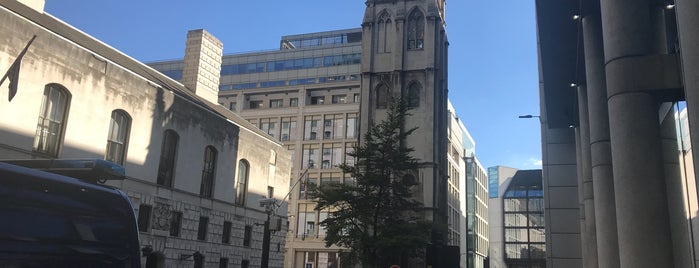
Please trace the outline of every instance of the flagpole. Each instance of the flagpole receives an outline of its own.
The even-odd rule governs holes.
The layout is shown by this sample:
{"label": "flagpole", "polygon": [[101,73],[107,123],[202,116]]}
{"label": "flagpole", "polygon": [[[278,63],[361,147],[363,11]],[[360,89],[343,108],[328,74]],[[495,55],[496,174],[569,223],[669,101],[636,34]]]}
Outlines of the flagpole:
{"label": "flagpole", "polygon": [[9,101],[13,98],[16,93],[17,88],[17,84],[19,72],[20,65],[22,60],[28,49],[38,35],[33,35],[33,36],[12,64],[8,70],[0,81],[0,86],[12,73],[15,77],[10,77],[9,94]]}

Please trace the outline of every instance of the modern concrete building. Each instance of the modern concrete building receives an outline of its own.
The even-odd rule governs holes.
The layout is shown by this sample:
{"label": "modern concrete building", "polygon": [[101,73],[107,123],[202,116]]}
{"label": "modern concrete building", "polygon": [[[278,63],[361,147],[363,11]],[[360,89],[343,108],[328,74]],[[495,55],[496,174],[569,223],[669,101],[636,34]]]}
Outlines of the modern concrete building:
{"label": "modern concrete building", "polygon": [[466,249],[466,253],[464,257],[467,263],[466,267],[482,268],[489,267],[487,263],[489,243],[489,226],[488,213],[489,209],[488,200],[488,191],[487,186],[488,179],[486,171],[476,156],[472,154],[471,156],[464,156],[466,178],[466,197],[465,202],[467,205],[467,212],[466,216],[467,226],[467,234],[465,244],[460,246]]}
{"label": "modern concrete building", "polygon": [[[26,1],[5,0],[0,5],[0,69],[3,73],[11,69],[10,78],[0,85],[0,91],[4,97],[9,87],[16,90],[16,95],[10,94],[0,104],[0,159],[48,159],[81,158],[105,159],[121,164],[126,168],[127,178],[122,181],[109,181],[105,183],[125,191],[136,209],[142,247],[146,249],[141,262],[147,267],[259,267],[262,261],[263,227],[268,215],[257,202],[265,197],[282,200],[290,185],[291,156],[281,143],[231,111],[207,99],[219,86],[204,88],[186,86],[158,72],[44,12],[43,1]],[[221,43],[204,31],[194,31],[190,44],[205,48],[203,53],[213,60],[220,57]],[[283,262],[286,229],[285,225],[271,236],[270,267],[281,267]],[[287,216],[286,205],[283,201],[274,212],[283,218]],[[195,77],[202,85],[202,77]]]}
{"label": "modern concrete building", "polygon": [[448,168],[449,172],[448,187],[449,196],[448,201],[449,212],[448,237],[449,245],[460,247],[460,267],[478,267],[482,268],[488,253],[488,226],[487,213],[488,209],[487,198],[487,176],[485,170],[477,159],[475,147],[476,143],[456,113],[452,104],[448,102],[449,123],[447,128],[448,138]]}
{"label": "modern concrete building", "polygon": [[[692,124],[699,116],[699,50],[696,45],[699,41],[698,25],[699,3],[695,1],[615,0],[564,0],[536,0],[539,46],[543,171],[546,206],[547,267],[697,267],[697,240],[695,175],[697,167],[694,151],[679,150],[673,107],[679,101],[686,101],[689,135],[692,148],[699,140],[691,136],[699,132],[699,124]],[[679,161],[678,152],[694,156]]]}
{"label": "modern concrete building", "polygon": [[[337,164],[354,162],[345,156],[359,141],[361,131],[368,129],[370,123],[381,120],[390,96],[410,96],[412,117],[408,127],[419,126],[409,142],[416,150],[414,155],[421,160],[435,164],[423,168],[416,175],[422,183],[415,196],[426,205],[426,218],[447,224],[448,207],[447,152],[446,38],[444,28],[444,0],[422,0],[418,1],[368,1],[361,28],[286,36],[281,38],[279,50],[228,55],[223,55],[218,102],[281,142],[293,154],[292,183],[290,197],[290,231],[287,236],[285,267],[330,267],[341,262],[342,248],[324,246],[325,231],[317,225],[328,216],[327,211],[316,211],[314,201],[306,199],[309,184],[341,183],[353,179],[342,173]],[[150,63],[152,67],[177,80],[183,79],[183,60]],[[446,245],[449,241],[446,232],[444,237],[434,237],[435,243]],[[457,227],[450,230],[455,239],[460,235]]]}
{"label": "modern concrete building", "polygon": [[489,237],[488,262],[490,268],[507,268],[505,261],[505,248],[504,239],[505,241],[504,228],[503,197],[513,177],[518,170],[513,168],[502,166],[494,166],[488,168],[488,221]]}

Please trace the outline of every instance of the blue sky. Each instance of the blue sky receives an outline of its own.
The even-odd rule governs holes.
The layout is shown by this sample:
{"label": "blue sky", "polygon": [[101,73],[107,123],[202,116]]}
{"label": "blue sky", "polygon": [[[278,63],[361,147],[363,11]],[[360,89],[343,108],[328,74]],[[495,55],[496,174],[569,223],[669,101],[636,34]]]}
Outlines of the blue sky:
{"label": "blue sky", "polygon": [[[447,33],[450,42],[449,55],[449,96],[459,116],[476,142],[476,154],[485,167],[501,165],[522,169],[540,168],[541,152],[539,122],[535,119],[519,119],[518,115],[539,113],[538,80],[534,0],[506,0],[494,1],[448,0],[446,8]],[[247,1],[237,0],[203,0],[195,1],[173,0],[45,0],[47,12],[136,59],[144,62],[183,58],[187,30],[205,28],[224,43],[224,54],[277,49],[280,36],[296,34],[360,27],[365,7],[363,0],[304,0],[296,1],[262,0]]]}

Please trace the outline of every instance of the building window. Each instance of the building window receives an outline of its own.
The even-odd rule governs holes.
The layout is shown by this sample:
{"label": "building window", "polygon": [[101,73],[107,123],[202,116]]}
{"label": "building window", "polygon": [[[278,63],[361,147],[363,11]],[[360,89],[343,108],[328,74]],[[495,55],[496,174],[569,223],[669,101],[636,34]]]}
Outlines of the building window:
{"label": "building window", "polygon": [[246,225],[245,228],[244,233],[243,246],[250,247],[251,243],[252,230],[252,226],[250,225]]}
{"label": "building window", "polygon": [[193,259],[194,259],[194,268],[204,268],[204,264],[205,258],[203,255],[195,255]]}
{"label": "building window", "polygon": [[335,104],[341,104],[346,103],[346,95],[342,94],[344,95],[333,95],[332,98],[332,103]]}
{"label": "building window", "polygon": [[355,138],[357,137],[358,129],[358,114],[354,113],[356,114],[349,114],[347,115],[346,128],[346,138],[350,139],[351,138]]}
{"label": "building window", "polygon": [[279,135],[279,132],[276,127],[277,125],[276,118],[262,118],[264,119],[260,119],[260,129],[274,138],[277,139]]}
{"label": "building window", "polygon": [[302,166],[304,168],[308,167],[311,168],[316,168],[315,164],[318,163],[319,159],[320,144],[305,144],[303,145]]}
{"label": "building window", "polygon": [[269,108],[282,108],[283,106],[283,100],[281,99],[273,99],[275,100],[270,100]]}
{"label": "building window", "polygon": [[291,98],[289,101],[289,106],[292,107],[298,107],[298,98]]}
{"label": "building window", "polygon": [[379,109],[386,109],[388,105],[388,87],[384,84],[382,84],[377,87],[376,92],[376,108]]}
{"label": "building window", "polygon": [[256,109],[263,108],[263,101],[261,100],[257,100],[255,101],[250,101],[249,104],[249,108],[252,109]]}
{"label": "building window", "polygon": [[282,117],[281,120],[282,121],[281,126],[281,141],[287,141],[295,139],[296,125],[296,118],[294,117]]}
{"label": "building window", "polygon": [[208,217],[200,216],[199,221],[197,237],[198,240],[206,240],[207,233],[208,227],[208,223],[209,219]]}
{"label": "building window", "polygon": [[222,243],[229,244],[231,235],[232,222],[228,221],[224,221],[223,227],[222,242]]}
{"label": "building window", "polygon": [[213,186],[215,175],[216,162],[217,158],[217,153],[216,149],[212,146],[207,146],[205,150],[201,184],[200,191],[200,196],[208,198],[212,197],[213,190]]}
{"label": "building window", "polygon": [[385,10],[379,17],[377,24],[378,29],[377,34],[377,40],[378,38],[377,46],[378,44],[377,51],[379,53],[386,53],[390,52],[390,47],[391,43],[389,39],[390,38],[391,28],[392,23],[391,22],[390,15]]}
{"label": "building window", "polygon": [[229,259],[227,258],[220,258],[219,267],[220,268],[228,268]]}
{"label": "building window", "polygon": [[420,99],[420,94],[421,88],[419,83],[415,82],[411,84],[410,84],[407,91],[408,107],[419,107]]}
{"label": "building window", "polygon": [[232,111],[236,111],[237,102],[231,102],[229,105],[229,109]]}
{"label": "building window", "polygon": [[319,105],[324,104],[324,96],[315,96],[311,97],[311,105]]}
{"label": "building window", "polygon": [[359,103],[360,101],[360,95],[359,93],[355,93],[353,96],[354,101],[355,103]]}
{"label": "building window", "polygon": [[409,14],[408,25],[408,50],[422,49],[424,45],[424,21],[422,12],[417,8]]}
{"label": "building window", "polygon": [[321,119],[321,116],[305,116],[304,127],[304,140],[316,140],[317,138],[317,132],[321,131],[320,126],[319,128],[319,123]]}
{"label": "building window", "polygon": [[150,227],[150,220],[151,216],[152,206],[143,204],[142,203],[139,207],[138,216],[138,227],[139,231],[144,232],[148,232]]}
{"label": "building window", "polygon": [[175,166],[175,162],[177,155],[177,151],[179,136],[175,131],[171,130],[165,130],[163,137],[163,144],[162,144],[160,160],[157,179],[157,184],[169,187],[172,187],[173,183],[174,170]]}
{"label": "building window", "polygon": [[238,168],[237,188],[236,195],[236,204],[241,206],[245,205],[247,186],[249,175],[249,165],[247,161],[243,159],[239,161]]}
{"label": "building window", "polygon": [[249,268],[249,260],[242,260],[241,263],[241,268]]}
{"label": "building window", "polygon": [[128,114],[122,110],[114,110],[111,115],[110,125],[108,137],[106,156],[105,159],[118,164],[123,165],[126,154],[128,136],[129,136],[131,120]]}
{"label": "building window", "polygon": [[172,213],[172,215],[170,225],[170,235],[175,237],[179,237],[180,235],[182,220],[182,212],[176,211]]}
{"label": "building window", "polygon": [[58,156],[59,148],[63,138],[64,131],[70,100],[70,95],[68,90],[56,84],[48,84],[45,88],[39,117],[34,145],[35,151],[54,157]]}

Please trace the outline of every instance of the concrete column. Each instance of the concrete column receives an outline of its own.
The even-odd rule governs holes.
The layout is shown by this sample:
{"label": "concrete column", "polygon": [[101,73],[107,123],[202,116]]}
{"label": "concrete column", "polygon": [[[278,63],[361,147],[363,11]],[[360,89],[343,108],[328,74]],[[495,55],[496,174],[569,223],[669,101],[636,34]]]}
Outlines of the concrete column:
{"label": "concrete column", "polygon": [[577,183],[579,211],[579,221],[580,237],[582,256],[582,267],[588,267],[591,259],[588,245],[589,238],[587,234],[586,221],[586,212],[584,198],[584,190],[582,155],[582,143],[580,131],[580,127],[575,128],[575,132],[576,158]]}
{"label": "concrete column", "polygon": [[[694,169],[685,171],[691,174],[699,174],[699,150],[694,148],[699,148],[699,15],[699,1],[693,0],[675,0],[676,7],[678,31],[680,38],[681,61],[683,72],[683,79],[685,90],[685,94],[689,124],[689,130],[691,138],[691,142],[693,165]],[[699,225],[699,221],[694,217],[694,232],[697,232]],[[699,245],[699,234],[693,234],[695,246]],[[697,265],[699,265],[699,256],[695,256]],[[695,248],[695,255],[699,255],[699,249]],[[699,193],[699,182],[695,191]],[[691,213],[696,214],[696,208]]]}
{"label": "concrete column", "polygon": [[676,127],[674,115],[674,110],[671,103],[667,103],[668,110],[664,119],[661,124],[661,138],[663,154],[664,170],[666,182],[668,200],[669,216],[672,238],[675,267],[694,267],[690,237],[685,200],[686,194],[680,168],[679,159],[680,152],[677,145]]}
{"label": "concrete column", "polygon": [[592,171],[591,165],[590,138],[588,113],[587,98],[587,90],[585,85],[581,85],[577,87],[578,94],[579,120],[579,126],[578,130],[579,136],[579,167],[581,178],[579,181],[583,182],[580,186],[584,210],[584,243],[583,245],[585,268],[594,268],[598,267],[597,239],[596,235],[595,218],[595,208],[593,192]]}
{"label": "concrete column", "polygon": [[599,268],[614,268],[619,267],[619,257],[615,202],[610,140],[609,139],[609,121],[607,103],[606,79],[604,65],[604,54],[602,42],[602,31],[600,15],[596,13],[584,15],[582,23],[584,42],[587,90],[590,137],[591,159],[595,212],[595,219],[597,239],[598,264]]}
{"label": "concrete column", "polygon": [[662,167],[658,112],[656,98],[647,92],[639,91],[634,82],[637,78],[632,75],[625,75],[630,68],[627,58],[652,54],[652,42],[654,35],[651,29],[650,0],[601,0],[601,9],[607,84],[610,132],[619,243],[620,267],[637,268],[674,267],[673,252],[668,215],[668,208],[664,175]]}
{"label": "concrete column", "polygon": [[[687,176],[696,187],[689,191],[694,194],[689,200],[696,200],[696,193],[699,192],[699,183],[693,180],[696,174],[699,174],[699,150],[693,148],[699,148],[699,15],[699,1],[693,0],[675,0],[676,8],[678,32],[680,37],[680,45],[681,61],[683,72],[684,89],[687,106],[687,111],[691,144],[692,164],[685,165],[694,168],[684,171],[692,176]],[[694,250],[695,265],[699,266],[699,235],[696,230],[699,230],[699,220],[695,217],[691,219],[693,226],[693,231],[692,235],[695,247]],[[696,206],[690,211],[691,215],[697,216]]]}

